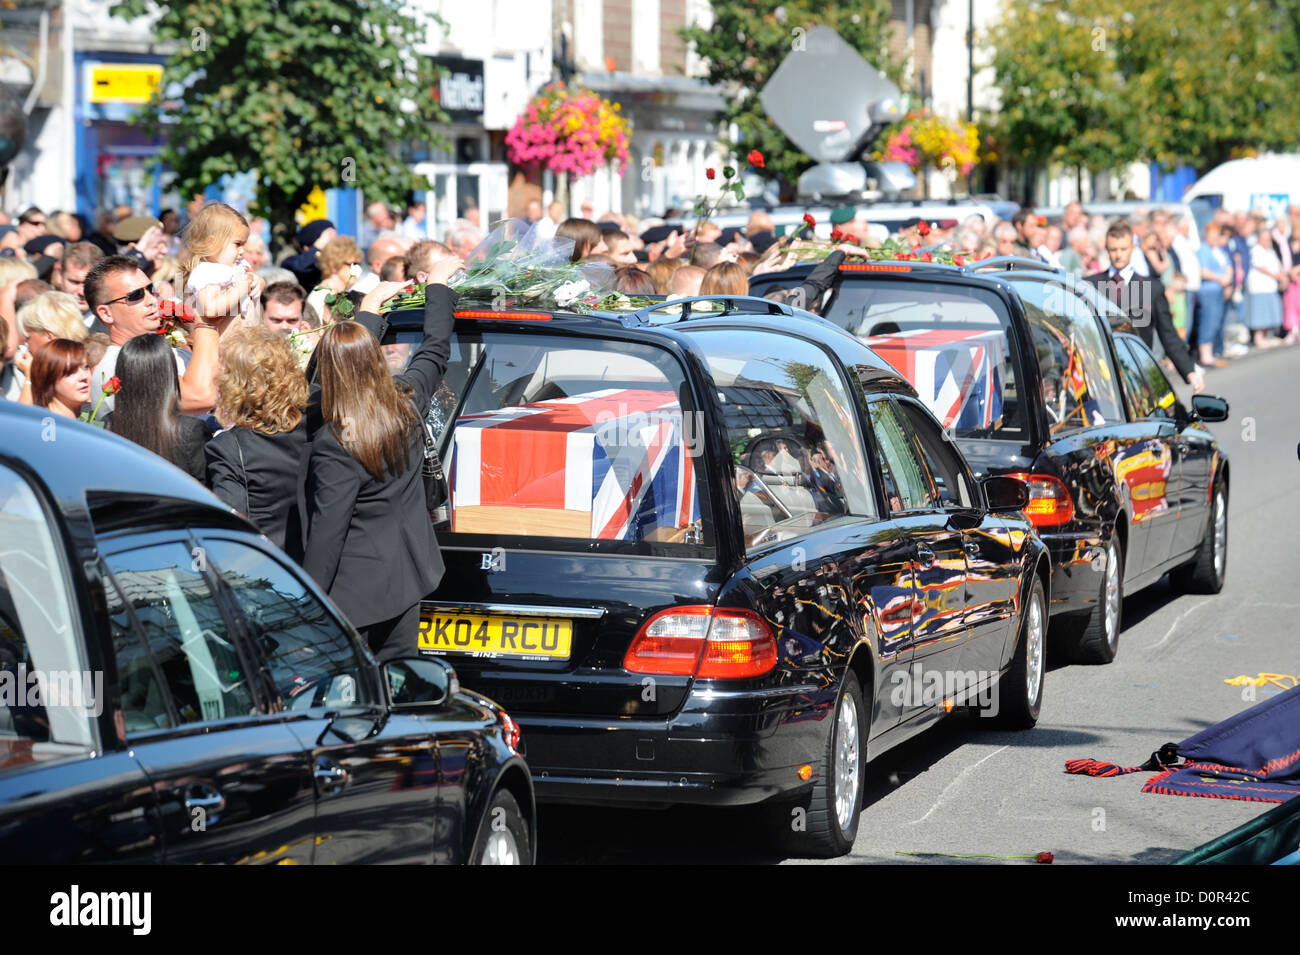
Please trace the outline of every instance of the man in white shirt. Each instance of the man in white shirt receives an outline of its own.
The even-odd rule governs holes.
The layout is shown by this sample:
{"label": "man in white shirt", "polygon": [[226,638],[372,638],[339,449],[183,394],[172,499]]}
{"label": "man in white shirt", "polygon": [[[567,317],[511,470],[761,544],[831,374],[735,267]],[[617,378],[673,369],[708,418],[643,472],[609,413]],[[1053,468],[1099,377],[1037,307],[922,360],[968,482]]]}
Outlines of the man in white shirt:
{"label": "man in white shirt", "polygon": [[[116,358],[125,342],[139,335],[156,333],[160,325],[159,303],[152,284],[133,258],[110,255],[92,267],[85,280],[85,294],[88,303],[97,318],[107,327],[111,344],[92,376],[90,401],[93,407],[98,403],[106,382],[114,378]],[[214,407],[218,398],[215,382],[218,369],[218,331],[215,325],[197,322],[192,329],[193,355],[187,366],[179,353],[175,353],[183,413],[196,414],[206,413]],[[102,410],[111,411],[114,404],[113,396],[105,396]]]}
{"label": "man in white shirt", "polygon": [[70,245],[65,249],[63,258],[55,265],[51,277],[51,284],[57,289],[73,296],[76,300],[88,328],[94,324],[94,316],[85,298],[84,287],[86,278],[92,267],[104,258],[103,252],[96,246],[88,242],[78,242]]}
{"label": "man in white shirt", "polygon": [[552,202],[547,209],[547,214],[538,219],[534,227],[538,232],[538,238],[545,240],[554,237],[559,225],[564,220],[564,209],[562,204],[558,202]]}
{"label": "man in white shirt", "polygon": [[369,270],[349,289],[364,294],[372,290],[381,280],[381,272],[385,262],[394,257],[401,258],[414,243],[395,232],[386,232],[380,234],[370,246],[367,255]]}

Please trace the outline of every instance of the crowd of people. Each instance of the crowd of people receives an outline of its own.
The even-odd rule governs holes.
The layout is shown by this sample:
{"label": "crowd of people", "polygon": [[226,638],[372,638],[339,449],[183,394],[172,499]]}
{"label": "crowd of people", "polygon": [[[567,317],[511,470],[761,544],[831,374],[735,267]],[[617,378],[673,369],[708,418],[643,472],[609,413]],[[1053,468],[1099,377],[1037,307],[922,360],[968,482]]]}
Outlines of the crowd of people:
{"label": "crowd of people", "polygon": [[[473,207],[437,240],[430,238],[422,202],[397,210],[371,202],[357,237],[342,235],[327,219],[307,222],[273,263],[265,243],[266,223],[197,196],[181,215],[169,208],[154,218],[123,209],[102,216],[93,227],[74,214],[29,208],[0,226],[0,397],[107,428],[172,462],[214,491],[314,574],[385,658],[413,649],[417,601],[438,582],[437,545],[425,515],[423,417],[447,364],[455,294],[445,287],[486,236]],[[1245,351],[1300,341],[1300,205],[1282,223],[1255,214],[1220,211],[1199,235],[1192,219],[1154,207],[1115,223],[1071,203],[1057,224],[1023,208],[1007,221],[988,222],[980,215],[935,222],[909,221],[891,238],[917,251],[941,247],[972,261],[1003,255],[1031,257],[1096,283],[1152,289],[1167,305],[1170,329],[1158,329],[1164,351],[1179,373],[1200,390],[1204,372]],[[571,240],[573,264],[605,264],[613,289],[635,297],[748,294],[751,275],[790,267],[812,237],[814,222],[796,236],[779,236],[768,211],[754,211],[743,228],[724,229],[706,220],[690,230],[584,206],[577,218],[534,199],[524,215],[541,236]],[[836,263],[881,246],[881,229],[849,209],[832,218],[830,271],[816,269],[801,288],[769,294],[815,310]],[[425,339],[419,347],[382,345],[381,303],[414,282],[428,284]],[[375,566],[374,534],[406,547],[406,556]],[[1249,341],[1233,341],[1224,331],[1239,324],[1251,330]],[[355,591],[356,580],[380,580],[382,593]]]}

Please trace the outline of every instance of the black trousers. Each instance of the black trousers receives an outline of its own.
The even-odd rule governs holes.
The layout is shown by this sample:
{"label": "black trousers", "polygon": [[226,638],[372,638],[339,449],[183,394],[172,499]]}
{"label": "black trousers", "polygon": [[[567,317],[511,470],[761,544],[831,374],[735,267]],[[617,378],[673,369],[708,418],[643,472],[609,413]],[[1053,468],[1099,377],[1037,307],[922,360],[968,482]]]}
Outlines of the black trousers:
{"label": "black trousers", "polygon": [[419,657],[418,642],[419,612],[420,606],[417,602],[397,616],[359,629],[361,635],[380,664],[399,657]]}

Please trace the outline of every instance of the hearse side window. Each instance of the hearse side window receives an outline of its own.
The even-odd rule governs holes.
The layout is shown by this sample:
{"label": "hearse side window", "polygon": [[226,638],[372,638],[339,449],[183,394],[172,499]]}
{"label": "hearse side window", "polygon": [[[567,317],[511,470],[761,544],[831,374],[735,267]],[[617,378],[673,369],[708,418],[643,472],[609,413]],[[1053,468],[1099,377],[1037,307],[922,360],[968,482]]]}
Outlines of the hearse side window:
{"label": "hearse side window", "polygon": [[1133,370],[1143,386],[1145,396],[1142,417],[1175,420],[1177,401],[1176,395],[1166,376],[1145,346],[1131,338],[1118,338],[1116,342],[1121,364],[1128,356],[1133,363]]}
{"label": "hearse side window", "polygon": [[128,737],[141,732],[173,727],[176,723],[169,709],[166,696],[157,673],[156,664],[141,636],[135,629],[123,598],[110,576],[105,574],[103,578],[114,654],[117,666],[125,728]]}
{"label": "hearse side window", "polygon": [[320,706],[360,705],[371,702],[371,688],[351,636],[301,582],[283,566],[255,548],[236,542],[206,537],[204,544],[212,567],[230,588],[248,625],[253,640],[269,666],[272,680],[286,709],[297,710]]}
{"label": "hearse side window", "polygon": [[257,713],[249,683],[249,675],[227,624],[200,568],[202,555],[192,555],[188,547],[176,541],[116,553],[104,558],[126,605],[130,608],[166,682],[181,723],[203,722]]}
{"label": "hearse side window", "polygon": [[893,513],[915,510],[927,510],[936,507],[936,495],[907,428],[892,402],[884,397],[870,402],[868,406],[876,439],[882,458],[880,462],[889,506]]}
{"label": "hearse side window", "polygon": [[[721,329],[689,329],[708,364],[719,398],[735,465],[741,469],[738,489],[747,538],[759,543],[785,538],[834,517],[848,514],[877,517],[852,397],[828,355],[811,342],[766,331]],[[755,534],[766,521],[772,534]]]}
{"label": "hearse side window", "polygon": [[[87,704],[93,704],[94,678],[84,670],[60,545],[50,529],[56,526],[22,476],[0,464],[0,739],[16,738],[38,743],[50,742],[91,745],[92,737]],[[37,673],[45,681],[42,693],[31,694],[32,680]]]}
{"label": "hearse side window", "polygon": [[1053,435],[1125,421],[1117,382],[1098,320],[1093,312],[1077,294],[1060,284],[1012,276],[1011,280],[1024,305],[1042,377],[1043,401],[1048,417],[1049,429]]}
{"label": "hearse side window", "polygon": [[898,403],[907,422],[914,432],[925,464],[938,497],[940,507],[964,509],[971,508],[975,499],[968,471],[959,458],[952,441],[947,440],[932,418],[919,406],[909,401],[900,399]]}

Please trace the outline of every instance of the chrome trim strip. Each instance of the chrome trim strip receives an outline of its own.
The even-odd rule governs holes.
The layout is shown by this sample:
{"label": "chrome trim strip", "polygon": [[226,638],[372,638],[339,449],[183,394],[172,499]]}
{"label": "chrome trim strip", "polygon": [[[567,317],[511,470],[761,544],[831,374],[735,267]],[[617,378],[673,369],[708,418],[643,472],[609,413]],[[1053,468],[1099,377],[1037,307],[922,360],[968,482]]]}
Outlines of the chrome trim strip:
{"label": "chrome trim strip", "polygon": [[814,685],[795,685],[747,691],[722,691],[718,690],[693,688],[689,698],[703,700],[757,698],[788,695],[801,692],[809,693],[818,691],[821,687]]}
{"label": "chrome trim strip", "polygon": [[522,605],[448,601],[421,601],[421,607],[434,607],[475,612],[523,616],[566,617],[585,619],[599,619],[605,615],[606,608],[533,605]]}

